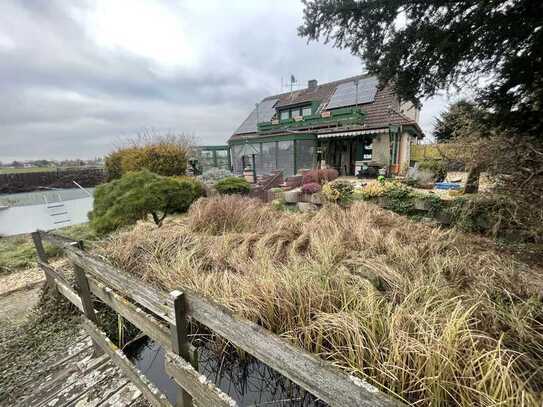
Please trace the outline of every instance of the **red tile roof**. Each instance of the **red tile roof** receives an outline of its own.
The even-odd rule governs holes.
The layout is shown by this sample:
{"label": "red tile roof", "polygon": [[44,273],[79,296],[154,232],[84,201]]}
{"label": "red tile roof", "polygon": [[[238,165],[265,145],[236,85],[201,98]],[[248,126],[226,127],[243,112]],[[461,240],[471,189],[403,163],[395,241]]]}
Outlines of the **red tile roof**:
{"label": "red tile roof", "polygon": [[[367,113],[367,120],[361,125],[354,125],[340,128],[343,130],[370,129],[385,128],[391,125],[406,125],[413,126],[419,134],[423,134],[417,122],[399,112],[400,107],[399,100],[394,94],[390,86],[386,86],[382,89],[377,89],[374,101],[370,103],[360,104],[359,107]],[[369,78],[367,75],[360,75],[320,85],[313,89],[309,88],[267,97],[262,100],[278,99],[275,107],[281,107],[313,101],[319,101],[323,105],[328,103],[336,88],[340,84],[351,81]],[[256,131],[248,133],[235,133],[230,137],[230,141],[242,139],[246,139],[266,137]],[[325,132],[337,132],[339,128],[330,128]],[[276,136],[281,133],[275,133],[270,135]]]}

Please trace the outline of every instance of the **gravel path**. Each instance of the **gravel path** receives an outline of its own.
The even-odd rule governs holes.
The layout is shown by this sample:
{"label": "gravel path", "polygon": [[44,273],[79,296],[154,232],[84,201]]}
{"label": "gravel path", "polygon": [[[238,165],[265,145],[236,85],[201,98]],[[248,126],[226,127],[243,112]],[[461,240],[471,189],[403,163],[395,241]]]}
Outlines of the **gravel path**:
{"label": "gravel path", "polygon": [[16,272],[6,275],[0,277],[0,298],[16,291],[21,290],[28,286],[34,286],[39,283],[45,280],[44,273],[36,268],[37,269],[29,269]]}

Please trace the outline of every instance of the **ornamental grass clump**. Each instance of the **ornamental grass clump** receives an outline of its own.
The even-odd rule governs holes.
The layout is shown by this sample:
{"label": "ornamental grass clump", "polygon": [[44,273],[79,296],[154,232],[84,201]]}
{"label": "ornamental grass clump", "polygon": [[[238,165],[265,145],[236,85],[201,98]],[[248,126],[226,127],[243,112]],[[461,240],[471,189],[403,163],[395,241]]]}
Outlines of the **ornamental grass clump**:
{"label": "ornamental grass clump", "polygon": [[139,223],[133,230],[118,233],[104,243],[101,252],[117,266],[164,290],[190,289],[222,304],[241,317],[251,320],[350,373],[365,379],[397,398],[418,406],[540,406],[543,400],[543,305],[540,295],[543,285],[541,273],[498,252],[490,240],[415,222],[365,202],[354,202],[348,209],[330,205],[315,213],[279,212],[257,201],[237,196],[200,199],[184,218],[167,222],[159,230],[148,223]]}

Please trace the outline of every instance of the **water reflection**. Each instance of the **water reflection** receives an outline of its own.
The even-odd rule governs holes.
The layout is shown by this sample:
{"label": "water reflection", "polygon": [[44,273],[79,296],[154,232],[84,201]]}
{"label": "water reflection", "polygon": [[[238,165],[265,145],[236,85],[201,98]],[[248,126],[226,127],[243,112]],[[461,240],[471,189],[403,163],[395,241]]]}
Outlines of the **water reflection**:
{"label": "water reflection", "polygon": [[[250,356],[240,358],[237,352],[226,350],[217,350],[215,342],[199,340],[194,343],[198,350],[198,361],[199,371],[242,406],[322,407],[327,405],[322,402],[318,401],[311,395],[267,366]],[[130,358],[143,373],[166,395],[170,402],[174,403],[176,396],[176,386],[164,371],[164,350],[154,341],[147,339],[137,347],[129,350]]]}

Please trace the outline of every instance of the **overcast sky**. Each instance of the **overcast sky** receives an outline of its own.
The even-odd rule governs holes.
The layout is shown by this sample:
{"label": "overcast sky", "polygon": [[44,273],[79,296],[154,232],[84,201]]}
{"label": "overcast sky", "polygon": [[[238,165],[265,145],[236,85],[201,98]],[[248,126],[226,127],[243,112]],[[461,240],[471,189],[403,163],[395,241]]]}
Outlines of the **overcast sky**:
{"label": "overcast sky", "polygon": [[[0,161],[31,159],[89,158],[104,155],[123,139],[144,131],[184,133],[196,137],[201,144],[223,144],[262,97],[281,91],[281,79],[294,74],[302,84],[313,78],[322,83],[361,73],[362,65],[359,59],[325,44],[309,43],[298,37],[296,31],[302,20],[302,5],[295,0],[245,1],[175,0],[150,1],[128,0],[1,0],[0,8]],[[427,133],[431,130],[434,117],[447,106],[446,97],[439,97],[425,103],[420,124]]]}

